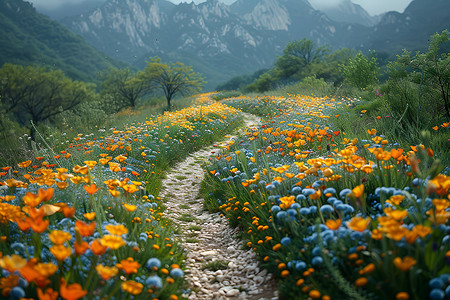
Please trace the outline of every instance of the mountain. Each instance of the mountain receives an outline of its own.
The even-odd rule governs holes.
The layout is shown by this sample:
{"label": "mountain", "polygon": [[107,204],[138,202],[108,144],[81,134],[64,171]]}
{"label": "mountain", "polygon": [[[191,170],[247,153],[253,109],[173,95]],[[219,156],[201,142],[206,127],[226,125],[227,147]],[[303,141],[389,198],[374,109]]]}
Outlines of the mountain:
{"label": "mountain", "polygon": [[37,64],[59,69],[63,70],[66,75],[76,80],[91,81],[95,81],[96,75],[99,71],[107,69],[112,66],[121,67],[125,65],[107,57],[92,46],[88,45],[81,37],[76,35],[60,24],[37,12],[33,6],[29,3],[21,0],[0,0],[0,39],[0,66],[5,63],[9,63],[25,65]]}
{"label": "mountain", "polygon": [[188,65],[193,65],[195,71],[203,73],[208,81],[207,89],[211,89],[217,84],[234,76],[270,67],[282,52],[288,42],[305,38],[312,40],[318,45],[328,45],[333,49],[344,47],[365,51],[372,49],[379,51],[387,50],[391,56],[401,49],[407,47],[413,50],[425,44],[429,35],[448,27],[448,0],[414,0],[404,13],[391,12],[382,16],[380,22],[374,25],[377,19],[369,16],[365,10],[348,0],[342,0],[340,5],[321,11],[314,8],[308,0],[238,0],[231,5],[227,5],[217,0],[208,0],[200,4],[190,3],[181,3],[177,5],[165,0],[107,0],[102,5],[89,12],[66,18],[62,22],[74,32],[82,36],[92,45],[114,58],[122,60],[142,69],[148,59],[154,56],[159,56],[165,61],[180,61]]}
{"label": "mountain", "polygon": [[90,11],[98,7],[106,1],[104,0],[83,0],[79,2],[70,2],[66,1],[62,4],[57,6],[44,6],[38,2],[34,6],[36,7],[37,11],[43,14],[48,16],[54,20],[60,20],[66,17],[77,15]]}
{"label": "mountain", "polygon": [[450,29],[450,1],[446,0],[413,0],[403,13],[393,12],[389,12],[384,15],[380,21],[372,30],[366,39],[366,45],[371,49],[392,53],[398,53],[403,49],[407,49],[411,51],[420,50],[425,50],[428,44],[427,41],[430,36],[445,29]]}
{"label": "mountain", "polygon": [[209,83],[208,87],[212,88],[220,82],[238,74],[269,66],[273,63],[274,53],[270,51],[268,44],[263,42],[267,39],[267,34],[249,25],[231,12],[230,7],[216,0],[211,0],[197,5],[193,3],[181,3],[177,5],[165,0],[109,0],[105,4],[89,13],[70,18],[63,19],[63,23],[73,31],[81,35],[94,46],[117,59],[121,59],[140,67],[145,66],[145,61],[154,56],[173,61],[181,61],[186,64],[193,64],[195,70],[205,74],[208,78]]}
{"label": "mountain", "polygon": [[360,5],[354,3],[350,0],[342,0],[336,4],[332,6],[328,5],[325,6],[317,4],[313,7],[323,12],[331,19],[335,21],[346,23],[355,24],[353,23],[360,24],[366,26],[373,26],[379,22],[379,18],[370,16]]}

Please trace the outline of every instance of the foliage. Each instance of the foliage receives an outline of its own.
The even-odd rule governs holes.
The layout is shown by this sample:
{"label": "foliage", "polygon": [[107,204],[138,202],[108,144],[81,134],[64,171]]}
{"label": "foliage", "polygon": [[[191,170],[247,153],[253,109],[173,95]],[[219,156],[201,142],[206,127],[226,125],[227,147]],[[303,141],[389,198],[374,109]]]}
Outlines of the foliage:
{"label": "foliage", "polygon": [[186,66],[180,62],[169,64],[170,65],[162,63],[160,58],[153,58],[148,62],[146,67],[139,79],[150,87],[158,88],[162,90],[167,101],[168,106],[170,109],[172,99],[178,95],[186,95],[200,92],[204,82],[203,78],[198,73],[194,73],[191,66]]}
{"label": "foliage", "polygon": [[358,52],[353,58],[350,58],[346,64],[341,66],[342,72],[346,82],[359,88],[364,89],[375,85],[378,81],[378,70],[377,59],[375,55],[371,52],[369,57],[366,57],[362,52]]}
{"label": "foliage", "polygon": [[93,132],[80,133],[71,141],[66,150],[56,153],[46,145],[40,146],[21,163],[3,167],[0,195],[0,245],[1,293],[4,298],[51,298],[77,299],[84,296],[88,298],[123,299],[180,299],[185,287],[183,258],[183,250],[174,238],[170,222],[165,216],[163,203],[158,196],[161,178],[167,168],[196,149],[212,142],[232,130],[240,124],[241,117],[235,109],[216,103],[211,103],[208,95],[200,95],[199,101],[202,105],[156,116],[148,116],[146,122],[130,124],[121,128],[102,129],[102,135],[98,136]]}
{"label": "foliage", "polygon": [[309,66],[322,60],[324,55],[328,52],[328,49],[324,46],[317,47],[313,41],[304,38],[300,41],[295,41],[288,43],[283,52],[283,55],[278,58],[275,64],[275,68],[276,68],[278,72],[278,76],[281,78],[288,78],[292,77],[301,78],[300,74],[305,73],[305,69],[307,70]]}
{"label": "foliage", "polygon": [[232,91],[234,90],[245,91],[246,86],[250,84],[256,79],[264,73],[268,71],[267,69],[263,69],[257,71],[252,74],[248,75],[244,75],[236,76],[230,79],[226,82],[217,86],[215,90],[220,91]]}
{"label": "foliage", "polygon": [[93,94],[93,86],[80,82],[73,81],[65,76],[61,71],[48,70],[41,67],[25,67],[8,64],[5,64],[0,70],[0,90],[2,110],[5,114],[14,115],[20,123],[29,125],[30,120],[35,126],[61,113],[72,109],[91,98]]}
{"label": "foliage", "polygon": [[318,79],[312,76],[310,77],[305,77],[300,82],[290,85],[286,85],[280,89],[286,93],[284,94],[307,95],[313,95],[323,97],[332,94],[335,90],[334,85],[328,83],[322,78]]}
{"label": "foliage", "polygon": [[446,30],[439,34],[433,35],[430,40],[430,45],[427,53],[417,52],[415,56],[405,50],[402,54],[397,57],[397,61],[389,63],[388,68],[389,79],[386,84],[385,90],[391,110],[399,120],[401,124],[409,123],[414,124],[418,128],[422,128],[428,126],[430,121],[450,119],[450,102],[449,98],[450,92],[450,54],[446,53],[440,53],[440,46],[449,41],[449,32]]}
{"label": "foliage", "polygon": [[124,64],[107,57],[96,49],[88,44],[80,37],[59,23],[37,12],[31,3],[21,0],[2,0],[0,4],[0,43],[0,67],[5,63],[19,64],[26,66],[38,64],[42,66],[51,66],[57,69],[61,69],[66,75],[74,80],[79,80],[89,82],[95,82],[97,73],[112,67],[123,67]]}
{"label": "foliage", "polygon": [[134,73],[129,69],[111,69],[103,74],[103,80],[101,88],[101,93],[105,99],[112,107],[113,112],[117,112],[122,109],[130,107],[135,108],[143,95],[149,92],[150,89],[148,85],[141,77],[142,72]]}
{"label": "foliage", "polygon": [[[358,100],[291,96],[287,97],[271,97],[271,101],[264,101],[275,113],[268,114],[262,126],[248,128],[243,136],[228,144],[229,151],[224,152],[211,164],[206,166],[206,176],[202,186],[207,206],[213,210],[219,209],[229,220],[232,226],[243,228],[242,236],[247,242],[247,247],[257,253],[263,266],[279,280],[280,296],[289,299],[433,299],[434,294],[445,295],[444,289],[449,286],[450,269],[447,261],[450,248],[447,242],[450,215],[448,166],[442,165],[439,159],[446,154],[430,147],[430,142],[437,133],[423,132],[421,138],[422,144],[399,146],[397,138],[387,140],[378,123],[369,124],[365,116],[370,111],[362,110],[359,117],[343,109],[359,104]],[[261,99],[241,97],[227,100],[228,104],[250,112],[254,112],[254,104]],[[356,136],[335,126],[342,117],[342,124],[354,119],[352,126],[359,127]],[[448,123],[442,123],[438,130],[448,134]],[[376,109],[377,105],[370,101],[366,109]]]}

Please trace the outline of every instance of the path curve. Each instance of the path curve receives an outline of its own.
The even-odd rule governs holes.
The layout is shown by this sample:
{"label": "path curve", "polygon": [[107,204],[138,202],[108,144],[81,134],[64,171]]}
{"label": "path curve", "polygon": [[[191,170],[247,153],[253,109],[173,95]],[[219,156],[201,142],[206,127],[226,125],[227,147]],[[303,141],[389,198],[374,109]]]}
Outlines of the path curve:
{"label": "path curve", "polygon": [[[166,207],[165,216],[173,221],[179,228],[179,234],[178,238],[185,249],[186,257],[186,276],[191,292],[185,295],[188,299],[247,299],[251,300],[262,299],[278,299],[278,293],[272,276],[260,268],[254,252],[243,246],[243,242],[235,237],[239,230],[229,226],[226,218],[219,213],[211,213],[203,209],[203,199],[199,198],[199,191],[204,174],[201,164],[214,154],[221,151],[221,145],[225,145],[236,136],[231,136],[226,140],[212,146],[200,150],[192,154],[185,160],[175,165],[163,181],[160,196],[164,201]],[[241,131],[260,124],[260,119],[253,115],[243,113],[245,124]],[[219,270],[212,270],[206,266],[213,267]]]}

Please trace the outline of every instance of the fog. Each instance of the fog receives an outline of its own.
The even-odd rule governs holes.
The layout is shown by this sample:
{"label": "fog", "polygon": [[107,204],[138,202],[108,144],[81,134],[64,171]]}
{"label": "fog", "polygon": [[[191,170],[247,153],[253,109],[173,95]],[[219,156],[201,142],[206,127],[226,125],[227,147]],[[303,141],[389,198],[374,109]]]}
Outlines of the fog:
{"label": "fog", "polygon": [[[360,5],[367,10],[369,14],[374,15],[380,14],[389,11],[393,10],[403,12],[406,7],[413,0],[375,0],[353,0],[354,3]],[[88,1],[86,0],[27,0],[33,3],[37,7],[43,8],[49,10],[59,8],[65,5],[76,4],[82,3]],[[341,1],[349,1],[347,0],[310,0],[311,5],[317,9],[325,7],[330,7],[338,5]],[[170,0],[174,3],[187,2],[191,2],[192,1],[180,0]],[[231,4],[237,0],[220,0],[227,4]],[[107,0],[87,0],[90,2],[104,2]],[[204,2],[203,0],[196,0],[193,2],[198,3]]]}

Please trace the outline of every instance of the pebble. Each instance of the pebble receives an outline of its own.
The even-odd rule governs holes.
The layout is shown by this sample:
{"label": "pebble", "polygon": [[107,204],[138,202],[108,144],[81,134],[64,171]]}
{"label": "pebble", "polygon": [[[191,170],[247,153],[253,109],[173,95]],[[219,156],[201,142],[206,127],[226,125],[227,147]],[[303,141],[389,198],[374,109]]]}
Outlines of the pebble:
{"label": "pebble", "polygon": [[[166,199],[165,204],[167,208],[165,216],[172,219],[177,224],[184,229],[184,233],[178,237],[182,240],[193,237],[199,242],[195,243],[180,243],[185,249],[186,261],[185,278],[191,287],[191,291],[186,298],[194,300],[225,299],[229,298],[250,300],[265,299],[278,300],[278,294],[275,283],[271,275],[265,270],[260,269],[254,252],[250,250],[243,250],[244,243],[235,237],[240,229],[229,227],[227,219],[219,213],[211,213],[203,211],[203,199],[197,199],[203,174],[203,169],[197,160],[207,160],[212,151],[219,150],[210,148],[201,150],[190,155],[186,160],[175,165],[172,172],[168,172],[159,196]],[[205,269],[206,264],[212,262],[225,262],[225,269],[213,270]],[[191,222],[182,222],[177,219],[183,214],[189,214],[197,218]],[[193,225],[201,226],[201,230],[197,231],[187,229]],[[180,182],[175,178],[180,175],[188,177]],[[248,125],[258,123],[254,116],[252,121],[247,121]],[[189,205],[189,209],[180,209],[181,204]],[[178,191],[173,188],[172,182],[177,182]],[[220,147],[221,143],[216,146]]]}

